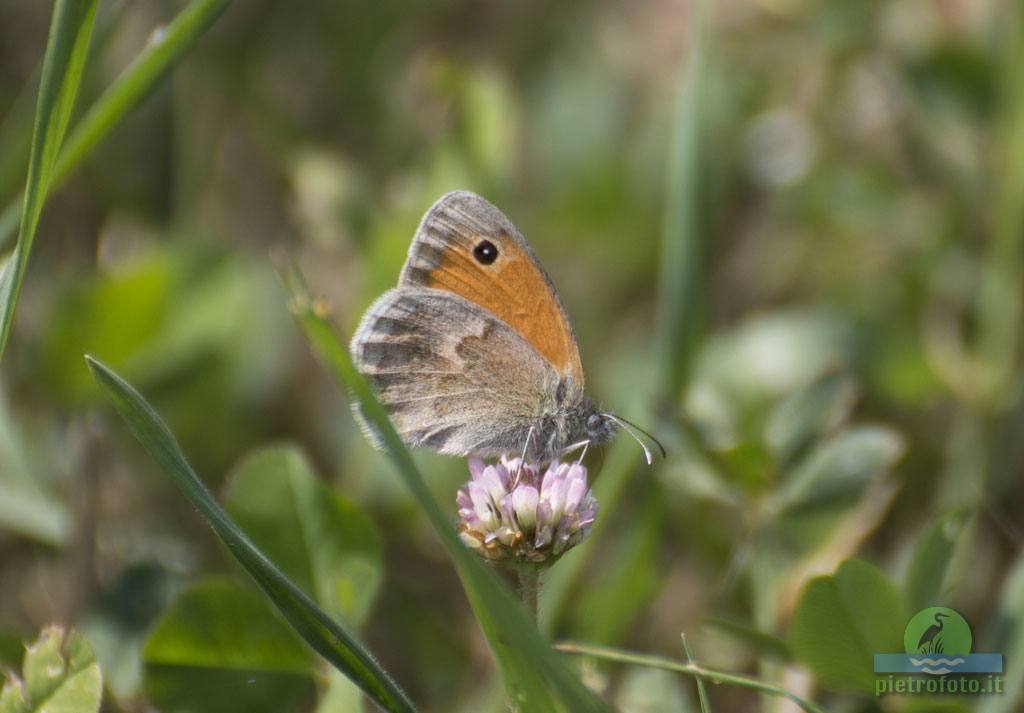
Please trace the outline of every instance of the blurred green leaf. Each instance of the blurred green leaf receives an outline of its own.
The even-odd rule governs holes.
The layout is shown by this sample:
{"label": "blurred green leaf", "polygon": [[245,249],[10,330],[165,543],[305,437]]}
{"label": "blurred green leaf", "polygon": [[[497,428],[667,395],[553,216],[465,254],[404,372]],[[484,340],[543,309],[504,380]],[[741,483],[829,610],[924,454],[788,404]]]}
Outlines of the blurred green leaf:
{"label": "blurred green leaf", "polygon": [[786,398],[768,414],[765,425],[764,438],[776,461],[784,469],[812,440],[833,432],[846,421],[854,405],[857,391],[853,379],[841,372],[831,372]]}
{"label": "blurred green leaf", "polygon": [[869,481],[888,472],[904,452],[903,440],[895,431],[883,426],[859,426],[851,428],[820,444],[801,461],[772,496],[771,505],[775,512],[786,512],[855,498]]}
{"label": "blurred green leaf", "polygon": [[463,545],[450,521],[437,504],[413,460],[369,386],[355,368],[348,351],[321,310],[316,309],[299,275],[291,271],[281,275],[291,295],[293,311],[315,350],[340,382],[350,390],[363,417],[380,438],[386,453],[419,503],[455,564],[480,625],[500,665],[507,690],[514,705],[529,711],[555,711],[558,703],[575,712],[608,711],[607,705],[584,685],[545,642],[521,605],[474,554]]}
{"label": "blurred green leaf", "polygon": [[[539,627],[543,633],[550,636],[563,616],[571,612],[572,596],[575,586],[585,570],[586,563],[598,553],[607,541],[604,534],[608,531],[608,518],[598,517],[588,539],[562,556],[557,566],[544,573],[540,598]],[[630,477],[637,468],[636,445],[623,437],[610,446],[600,477],[594,480],[593,492],[603,511],[611,512],[623,499]]]}
{"label": "blurred green leaf", "polygon": [[750,650],[760,656],[770,659],[788,661],[793,657],[788,643],[782,638],[760,630],[752,626],[721,617],[709,617],[704,620],[705,625],[727,633],[744,643]]}
{"label": "blurred green leaf", "polygon": [[850,558],[842,564],[834,575],[815,578],[808,583],[797,605],[789,635],[789,641],[795,656],[812,670],[823,686],[840,690],[870,692],[874,689],[873,654],[902,651],[902,633],[906,625],[903,602],[898,591],[881,570],[868,562]]}
{"label": "blurred green leaf", "polygon": [[615,700],[618,710],[622,713],[691,713],[694,709],[688,699],[678,675],[663,670],[637,667],[631,667],[625,673]]}
{"label": "blurred green leaf", "polygon": [[261,450],[248,456],[232,474],[224,496],[225,508],[238,524],[273,561],[281,563],[282,571],[329,613],[357,625],[364,620],[381,582],[381,540],[374,524],[350,501],[335,493],[318,481],[304,455],[293,446]]}
{"label": "blurred green leaf", "polygon": [[580,638],[598,643],[614,644],[619,642],[628,634],[634,621],[657,592],[665,574],[659,555],[661,551],[665,529],[665,513],[663,493],[660,488],[652,487],[634,515],[634,526],[629,528],[613,543],[608,543],[601,556],[602,566],[594,579],[581,589],[572,606],[572,629]]}
{"label": "blurred green leaf", "polygon": [[1004,695],[986,696],[977,707],[977,713],[1008,713],[1019,712],[1024,706],[1024,553],[1020,553],[1009,571],[999,597],[998,609],[990,626],[995,635],[983,650],[996,651],[1003,654],[1004,668]]}
{"label": "blurred green leaf", "polygon": [[771,454],[762,443],[755,441],[742,441],[731,446],[716,452],[716,464],[721,466],[720,471],[729,478],[729,482],[739,490],[748,493],[760,493],[771,483],[775,469]]}
{"label": "blurred green leaf", "polygon": [[211,579],[194,585],[182,592],[157,623],[144,645],[143,658],[146,666],[144,687],[151,698],[160,708],[198,713],[243,713],[263,711],[270,713],[289,709],[297,698],[312,687],[313,657],[294,632],[275,615],[264,597],[224,579]]}
{"label": "blurred green leaf", "polygon": [[82,635],[74,631],[67,633],[61,627],[50,627],[42,631],[39,639],[26,650],[23,662],[21,679],[7,678],[0,694],[0,713],[95,713],[99,710],[102,694],[102,675],[91,647]]}
{"label": "blurred green leaf", "polygon": [[95,391],[95,383],[81,367],[81,354],[98,350],[103,359],[121,368],[125,368],[159,331],[171,307],[173,278],[176,267],[169,255],[161,254],[148,259],[137,261],[109,273],[91,276],[67,289],[57,302],[42,350],[42,365],[49,378],[49,386],[64,399],[78,401]]}
{"label": "blurred green leaf", "polygon": [[0,271],[0,360],[3,354],[13,321],[17,302],[42,209],[51,186],[52,173],[73,109],[86,59],[97,4],[96,0],[56,0],[42,72],[34,125],[31,153],[17,244]]}
{"label": "blurred green leaf", "polygon": [[364,709],[362,703],[362,693],[351,681],[334,670],[329,675],[326,691],[316,709],[316,713],[361,713]]}
{"label": "blurred green leaf", "polygon": [[143,563],[129,566],[110,587],[98,593],[94,606],[82,625],[82,630],[92,644],[104,674],[105,688],[121,700],[128,700],[138,692],[142,682],[143,667],[142,652],[145,641],[155,621],[172,599],[175,592],[175,582],[170,573],[157,565]]}
{"label": "blurred green leaf", "polygon": [[66,541],[69,525],[69,509],[47,485],[36,470],[40,467],[31,457],[28,447],[42,439],[29,437],[28,424],[13,418],[8,407],[6,395],[0,392],[0,529],[15,533],[52,546],[60,546]]}
{"label": "blurred green leaf", "polygon": [[216,533],[293,627],[312,648],[355,682],[385,710],[407,712],[416,710],[404,694],[361,644],[353,636],[324,613],[262,554],[215,501],[199,477],[188,464],[171,432],[155,412],[136,391],[113,372],[88,356],[87,361],[95,376],[135,435],[213,527]]}
{"label": "blurred green leaf", "polygon": [[4,477],[4,471],[0,471],[0,529],[8,530],[50,545],[60,545],[65,542],[68,528],[68,514],[65,507],[56,499],[35,488],[7,481]]}
{"label": "blurred green leaf", "polygon": [[958,541],[964,532],[969,521],[969,509],[961,508],[944,514],[935,521],[918,544],[906,576],[904,588],[907,604],[910,611],[916,611],[928,606],[933,606],[945,600],[949,570]]}

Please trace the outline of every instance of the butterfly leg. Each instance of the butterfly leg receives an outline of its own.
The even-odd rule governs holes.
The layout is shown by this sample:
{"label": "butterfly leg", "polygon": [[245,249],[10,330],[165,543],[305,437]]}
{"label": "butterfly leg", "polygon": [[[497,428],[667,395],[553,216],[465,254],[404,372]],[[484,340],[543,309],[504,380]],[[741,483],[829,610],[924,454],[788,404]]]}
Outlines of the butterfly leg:
{"label": "butterfly leg", "polygon": [[565,448],[562,452],[563,457],[571,453],[577,449],[582,448],[582,452],[576,462],[577,466],[582,462],[587,452],[590,443],[590,439],[586,439],[570,445]]}
{"label": "butterfly leg", "polygon": [[512,487],[514,487],[518,484],[521,473],[526,461],[527,454],[529,449],[530,441],[533,436],[536,428],[532,424],[528,431],[520,461],[517,469],[513,477]]}

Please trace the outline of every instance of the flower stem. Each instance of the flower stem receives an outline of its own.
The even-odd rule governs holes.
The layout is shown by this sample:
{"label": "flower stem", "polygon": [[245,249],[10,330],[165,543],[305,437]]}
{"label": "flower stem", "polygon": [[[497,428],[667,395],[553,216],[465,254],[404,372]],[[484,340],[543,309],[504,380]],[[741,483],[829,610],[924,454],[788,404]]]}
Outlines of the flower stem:
{"label": "flower stem", "polygon": [[538,609],[539,593],[541,585],[541,575],[540,568],[529,564],[524,564],[517,567],[517,571],[520,595],[528,613],[535,625],[538,620]]}
{"label": "flower stem", "polygon": [[707,669],[695,664],[689,664],[665,657],[635,653],[611,647],[573,642],[562,642],[555,645],[556,650],[566,653],[589,656],[606,660],[673,671],[718,683],[730,684],[789,699],[808,713],[826,713],[822,708],[798,695],[777,686],[750,677]]}

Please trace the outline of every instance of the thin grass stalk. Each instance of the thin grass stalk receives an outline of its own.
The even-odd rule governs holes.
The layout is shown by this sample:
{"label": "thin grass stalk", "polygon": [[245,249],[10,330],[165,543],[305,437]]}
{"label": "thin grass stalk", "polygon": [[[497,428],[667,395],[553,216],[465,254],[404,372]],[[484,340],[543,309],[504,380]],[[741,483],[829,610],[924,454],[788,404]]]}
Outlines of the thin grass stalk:
{"label": "thin grass stalk", "polygon": [[750,677],[710,669],[691,663],[686,663],[665,657],[636,653],[612,647],[573,642],[559,642],[554,648],[565,653],[592,657],[597,659],[671,671],[698,678],[718,684],[728,684],[788,699],[808,713],[828,713],[824,709],[798,695],[780,687]]}

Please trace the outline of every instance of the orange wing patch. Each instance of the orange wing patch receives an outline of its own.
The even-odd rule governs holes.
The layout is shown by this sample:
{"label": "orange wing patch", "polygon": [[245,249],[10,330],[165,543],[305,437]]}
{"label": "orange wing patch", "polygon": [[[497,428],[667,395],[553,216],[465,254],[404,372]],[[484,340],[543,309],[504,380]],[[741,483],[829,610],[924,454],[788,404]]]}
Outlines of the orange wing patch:
{"label": "orange wing patch", "polygon": [[[398,284],[414,284],[449,291],[476,303],[507,323],[530,343],[560,373],[571,376],[575,385],[582,389],[583,381],[582,365],[574,335],[552,284],[525,241],[513,225],[498,209],[481,197],[468,192],[454,192],[442,197],[425,215],[411,247]],[[491,241],[499,251],[492,263],[483,264],[474,257],[473,250],[483,240]]]}
{"label": "orange wing patch", "polygon": [[470,252],[461,247],[450,247],[441,253],[438,266],[426,274],[426,286],[453,292],[483,307],[507,323],[520,334],[561,373],[569,373],[581,381],[581,363],[576,344],[544,275],[527,255],[511,240],[494,240],[499,248],[499,258],[491,265],[486,266],[478,264]]}

